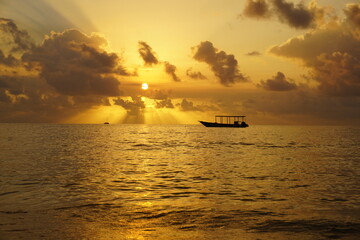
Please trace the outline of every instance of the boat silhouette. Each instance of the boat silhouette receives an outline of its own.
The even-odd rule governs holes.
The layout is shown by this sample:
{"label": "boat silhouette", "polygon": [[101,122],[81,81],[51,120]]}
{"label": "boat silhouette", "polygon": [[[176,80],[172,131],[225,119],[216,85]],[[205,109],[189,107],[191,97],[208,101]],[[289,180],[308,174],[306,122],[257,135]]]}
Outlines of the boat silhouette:
{"label": "boat silhouette", "polygon": [[[245,128],[250,126],[245,122],[245,117],[247,116],[231,116],[217,115],[219,116],[215,116],[215,122],[212,122],[198,121],[206,127],[222,127],[241,128]],[[219,119],[219,123],[218,121]]]}

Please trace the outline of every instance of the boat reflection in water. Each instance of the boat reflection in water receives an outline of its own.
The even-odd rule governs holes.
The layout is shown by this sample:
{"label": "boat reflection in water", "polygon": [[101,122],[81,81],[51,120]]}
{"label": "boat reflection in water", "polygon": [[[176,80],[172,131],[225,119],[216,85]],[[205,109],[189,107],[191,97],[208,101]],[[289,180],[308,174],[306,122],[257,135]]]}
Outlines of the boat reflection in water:
{"label": "boat reflection in water", "polygon": [[[217,115],[219,116],[215,116],[215,122],[212,122],[198,121],[206,127],[220,127],[245,128],[250,126],[245,122],[245,117],[247,116],[229,116]],[[219,119],[219,123],[218,121]]]}

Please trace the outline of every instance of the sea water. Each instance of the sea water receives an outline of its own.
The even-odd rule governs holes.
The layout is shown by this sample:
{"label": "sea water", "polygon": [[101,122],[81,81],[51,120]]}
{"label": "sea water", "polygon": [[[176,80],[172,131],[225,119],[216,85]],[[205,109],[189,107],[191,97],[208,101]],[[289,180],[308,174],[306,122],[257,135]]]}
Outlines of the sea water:
{"label": "sea water", "polygon": [[0,239],[188,239],[278,239],[360,239],[360,127],[318,126],[251,126],[245,129],[221,128],[206,128],[200,125],[71,125],[46,124],[0,124]]}

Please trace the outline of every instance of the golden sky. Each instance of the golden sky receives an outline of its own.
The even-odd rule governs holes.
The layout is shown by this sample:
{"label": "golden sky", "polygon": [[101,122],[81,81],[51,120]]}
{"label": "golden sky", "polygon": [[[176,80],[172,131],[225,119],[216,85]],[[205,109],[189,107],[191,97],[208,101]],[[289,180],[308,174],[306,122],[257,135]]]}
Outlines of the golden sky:
{"label": "golden sky", "polygon": [[[360,6],[359,1],[333,0],[313,0],[309,1],[285,0],[186,0],[180,1],[166,0],[111,0],[101,1],[75,0],[0,0],[0,122],[101,123],[107,121],[113,123],[195,124],[199,120],[212,120],[214,115],[224,114],[235,115],[246,115],[250,124],[358,124],[360,119]],[[142,89],[142,83],[148,83],[148,89]]]}

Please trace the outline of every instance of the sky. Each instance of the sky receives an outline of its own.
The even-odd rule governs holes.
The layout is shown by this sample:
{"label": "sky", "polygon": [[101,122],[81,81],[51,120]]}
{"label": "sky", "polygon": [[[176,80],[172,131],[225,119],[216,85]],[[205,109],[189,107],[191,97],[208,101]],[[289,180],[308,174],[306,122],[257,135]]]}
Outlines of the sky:
{"label": "sky", "polygon": [[[248,124],[325,125],[360,125],[360,2],[355,0],[221,0],[166,0],[108,0],[104,1],[72,0],[0,0],[0,122],[61,123],[103,123],[196,124],[198,120],[213,121],[215,115],[246,115]],[[148,89],[141,88],[143,83],[148,83]]]}

